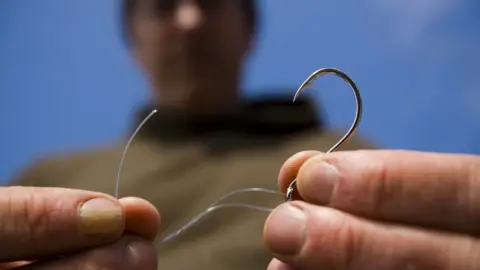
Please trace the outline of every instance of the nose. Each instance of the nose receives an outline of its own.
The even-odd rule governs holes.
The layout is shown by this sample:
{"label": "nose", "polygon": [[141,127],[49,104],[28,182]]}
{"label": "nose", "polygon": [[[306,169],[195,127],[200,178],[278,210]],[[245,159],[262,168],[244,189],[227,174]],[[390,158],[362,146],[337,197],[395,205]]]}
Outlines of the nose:
{"label": "nose", "polygon": [[195,1],[184,1],[177,9],[175,15],[175,23],[180,30],[185,31],[191,31],[196,29],[200,27],[203,22],[205,16],[202,11],[200,7],[193,2]]}

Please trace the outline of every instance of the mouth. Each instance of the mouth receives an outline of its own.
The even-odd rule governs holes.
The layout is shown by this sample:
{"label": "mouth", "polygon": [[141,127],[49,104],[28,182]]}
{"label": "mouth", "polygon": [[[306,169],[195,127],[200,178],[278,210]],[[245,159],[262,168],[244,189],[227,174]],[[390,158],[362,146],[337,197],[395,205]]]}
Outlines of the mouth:
{"label": "mouth", "polygon": [[180,72],[188,74],[192,72],[192,75],[204,73],[210,67],[215,63],[215,58],[211,50],[197,45],[193,46],[189,46],[181,45],[183,46],[178,46],[172,50],[172,52],[166,55],[165,68],[173,71]]}

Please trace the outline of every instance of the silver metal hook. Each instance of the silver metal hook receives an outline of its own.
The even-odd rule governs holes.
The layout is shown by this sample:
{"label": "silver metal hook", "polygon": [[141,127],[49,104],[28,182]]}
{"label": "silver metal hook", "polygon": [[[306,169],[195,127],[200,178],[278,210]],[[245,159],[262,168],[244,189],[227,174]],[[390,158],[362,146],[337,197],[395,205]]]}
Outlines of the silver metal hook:
{"label": "silver metal hook", "polygon": [[[355,97],[356,105],[356,111],[354,120],[350,128],[342,138],[325,153],[333,152],[337,150],[345,144],[354,134],[360,122],[362,116],[363,110],[363,106],[362,102],[361,95],[356,85],[350,77],[345,73],[337,69],[333,68],[323,68],[317,70],[310,75],[300,86],[296,92],[292,102],[295,102],[299,94],[309,86],[311,86],[316,79],[323,75],[330,74],[336,75],[343,79],[350,87],[353,91]],[[287,189],[285,197],[286,201],[291,201],[293,197],[293,193],[295,188],[297,179],[294,179],[290,184]]]}

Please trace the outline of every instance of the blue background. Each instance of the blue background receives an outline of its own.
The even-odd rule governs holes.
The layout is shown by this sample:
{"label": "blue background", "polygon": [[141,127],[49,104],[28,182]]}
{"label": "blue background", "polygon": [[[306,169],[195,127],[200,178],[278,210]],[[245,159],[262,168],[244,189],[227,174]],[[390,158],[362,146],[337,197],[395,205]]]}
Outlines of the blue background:
{"label": "blue background", "polygon": [[[480,47],[480,2],[464,0],[389,0],[343,1],[304,0],[300,1],[266,0],[259,1],[263,18],[258,46],[249,62],[245,79],[246,95],[251,96],[280,87],[293,90],[316,68],[331,66],[344,70],[357,82],[363,95],[365,110],[359,133],[374,140],[386,148],[402,148],[434,151],[480,153],[480,110],[477,106],[480,100],[480,55],[478,51]],[[41,155],[100,144],[124,134],[136,105],[148,98],[148,85],[121,42],[117,0],[88,0],[76,1],[54,0],[33,1],[29,0],[1,0],[0,5],[0,123],[1,128],[0,153],[0,177],[4,183],[18,170]],[[354,114],[353,96],[341,80],[333,77],[317,80],[315,95],[327,113],[327,120],[334,127],[347,128]]]}

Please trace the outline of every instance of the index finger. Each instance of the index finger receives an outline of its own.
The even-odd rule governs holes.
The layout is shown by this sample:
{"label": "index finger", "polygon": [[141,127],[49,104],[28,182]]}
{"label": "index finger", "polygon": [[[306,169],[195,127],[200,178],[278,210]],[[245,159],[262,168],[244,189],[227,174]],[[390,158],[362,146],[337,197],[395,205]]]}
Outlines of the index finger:
{"label": "index finger", "polygon": [[0,191],[0,241],[3,247],[0,253],[0,261],[7,261],[28,260],[46,256],[58,255],[111,242],[119,238],[125,229],[125,220],[122,208],[118,201],[109,195],[93,192],[61,188],[13,187],[2,187]]}

